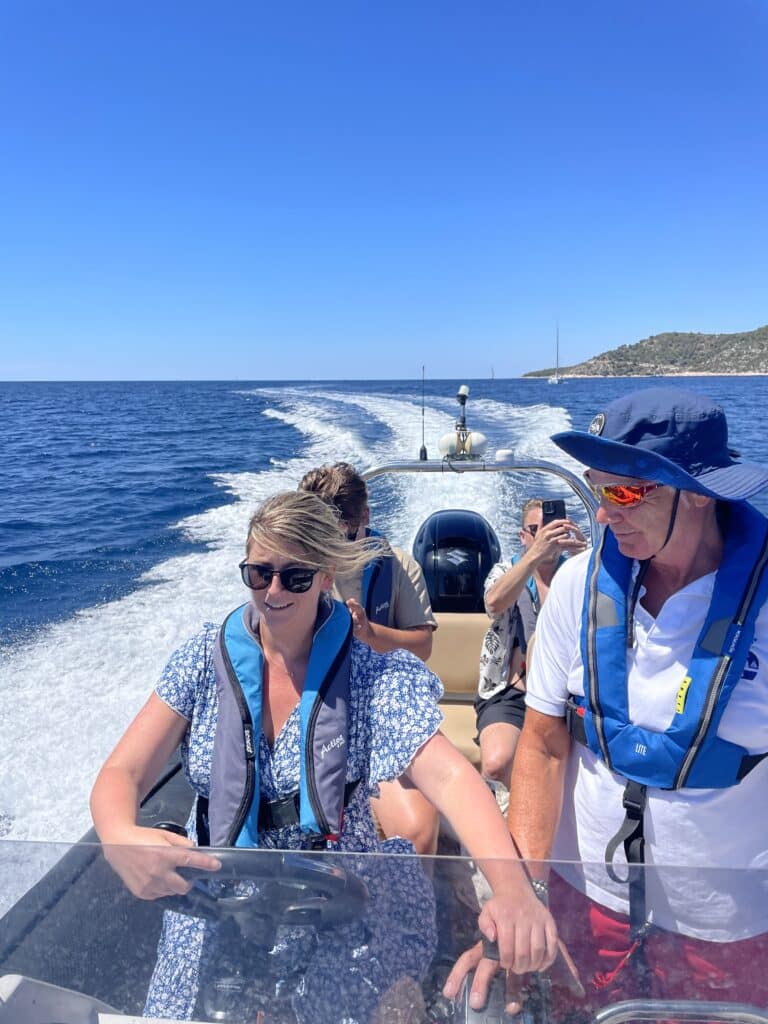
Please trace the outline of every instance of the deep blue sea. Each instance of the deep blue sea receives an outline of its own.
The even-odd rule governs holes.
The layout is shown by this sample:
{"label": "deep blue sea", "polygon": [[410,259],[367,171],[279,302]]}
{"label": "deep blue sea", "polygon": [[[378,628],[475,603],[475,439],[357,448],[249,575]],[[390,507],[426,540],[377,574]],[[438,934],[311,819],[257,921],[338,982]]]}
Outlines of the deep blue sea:
{"label": "deep blue sea", "polygon": [[[457,385],[469,383],[468,424],[488,435],[490,452],[509,447],[522,457],[558,459],[548,435],[571,425],[584,427],[610,399],[653,380],[571,380],[554,387],[543,380],[427,381],[422,413],[422,381],[287,383],[212,382],[118,383],[0,383],[0,661],[5,699],[0,724],[0,835],[22,838],[76,838],[88,824],[87,795],[95,771],[148,693],[170,650],[206,619],[216,620],[244,597],[237,573],[250,510],[269,493],[294,488],[305,471],[323,462],[345,459],[363,469],[376,462],[417,457],[423,433],[431,457],[437,457],[437,438],[455,424]],[[452,474],[374,482],[371,489],[374,520],[395,542],[408,547],[424,514],[445,504],[476,508],[495,522],[507,550],[512,543],[520,490],[489,473],[461,480]],[[718,399],[728,412],[732,442],[747,459],[768,462],[764,416],[768,407],[768,378],[706,378],[676,380]]]}

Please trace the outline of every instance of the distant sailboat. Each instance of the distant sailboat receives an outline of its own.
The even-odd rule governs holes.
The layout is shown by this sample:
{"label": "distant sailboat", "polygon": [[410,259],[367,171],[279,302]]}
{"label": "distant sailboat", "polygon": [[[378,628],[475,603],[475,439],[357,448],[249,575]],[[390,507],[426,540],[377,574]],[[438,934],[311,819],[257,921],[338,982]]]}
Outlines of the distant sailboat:
{"label": "distant sailboat", "polygon": [[548,378],[548,383],[553,384],[557,384],[561,383],[563,379],[559,373],[559,321],[556,327],[556,362],[555,373]]}

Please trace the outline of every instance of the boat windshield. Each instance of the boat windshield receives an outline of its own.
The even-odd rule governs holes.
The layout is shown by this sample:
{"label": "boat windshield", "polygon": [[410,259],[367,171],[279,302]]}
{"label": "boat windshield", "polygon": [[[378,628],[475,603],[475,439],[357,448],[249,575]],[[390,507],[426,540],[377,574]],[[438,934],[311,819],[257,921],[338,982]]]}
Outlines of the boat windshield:
{"label": "boat windshield", "polygon": [[[242,1024],[345,1022],[481,1022],[499,1024],[505,1016],[504,971],[496,973],[485,1008],[470,1008],[468,986],[452,1001],[441,995],[448,972],[478,937],[478,912],[489,893],[473,862],[460,856],[423,857],[381,854],[289,853],[255,850],[224,850],[215,880],[195,881],[189,895],[165,901],[133,898],[113,871],[98,844],[58,845],[7,841],[0,845],[0,878],[8,880],[27,863],[58,863],[0,919],[0,1024],[121,1024],[146,1012],[155,1020],[227,1021]],[[706,871],[678,868],[648,869],[632,883],[643,882],[649,921],[628,956],[615,958],[611,970],[593,971],[597,953],[577,901],[556,919],[564,950],[547,973],[523,976],[523,1023],[579,1024],[595,1020],[603,1024],[632,1020],[768,1021],[766,944],[748,938],[768,925],[768,869]],[[695,955],[669,941],[672,920],[695,941],[736,938],[730,967],[707,973]],[[554,865],[549,887],[594,885],[606,872],[605,865]],[[136,847],[109,851],[111,859],[136,855]],[[581,968],[577,977],[569,966],[570,958]]]}

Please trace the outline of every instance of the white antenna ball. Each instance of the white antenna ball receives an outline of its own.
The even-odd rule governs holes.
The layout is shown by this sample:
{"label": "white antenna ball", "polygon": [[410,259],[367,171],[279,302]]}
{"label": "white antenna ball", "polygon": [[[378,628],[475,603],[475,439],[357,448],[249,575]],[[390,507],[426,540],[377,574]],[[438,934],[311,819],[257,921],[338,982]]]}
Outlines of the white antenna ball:
{"label": "white antenna ball", "polygon": [[476,431],[472,431],[468,434],[465,446],[466,453],[480,458],[485,452],[488,442],[486,437],[482,432]]}
{"label": "white antenna ball", "polygon": [[443,457],[455,454],[457,449],[457,437],[455,432],[450,432],[441,436],[438,441],[438,450]]}

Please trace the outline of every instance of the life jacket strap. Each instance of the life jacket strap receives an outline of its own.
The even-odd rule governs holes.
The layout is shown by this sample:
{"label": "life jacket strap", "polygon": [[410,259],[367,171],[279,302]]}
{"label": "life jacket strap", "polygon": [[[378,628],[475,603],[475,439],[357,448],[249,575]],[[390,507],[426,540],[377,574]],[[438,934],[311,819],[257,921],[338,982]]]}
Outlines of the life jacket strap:
{"label": "life jacket strap", "polygon": [[[262,798],[259,805],[258,824],[259,832],[273,830],[297,825],[300,821],[300,790],[296,791],[282,798],[270,801]],[[346,784],[344,790],[344,808],[348,806],[361,781],[358,779]]]}
{"label": "life jacket strap", "polygon": [[570,735],[574,740],[584,746],[588,746],[584,721],[585,709],[583,705],[580,705],[570,696],[566,703],[565,714],[567,728]]}
{"label": "life jacket strap", "polygon": [[[646,910],[644,840],[644,814],[647,802],[647,786],[632,780],[628,780],[625,787],[622,802],[625,813],[625,819],[618,831],[606,846],[605,857],[608,874],[614,881],[624,884],[629,883],[630,935],[633,941],[639,938],[646,930]],[[616,871],[613,863],[619,844],[623,845],[628,866],[628,874],[626,878],[621,878]]]}

